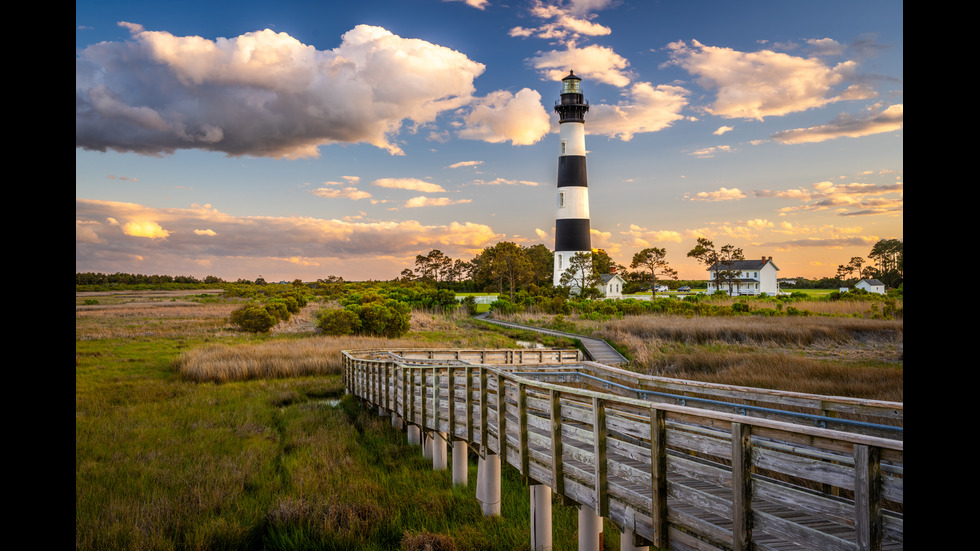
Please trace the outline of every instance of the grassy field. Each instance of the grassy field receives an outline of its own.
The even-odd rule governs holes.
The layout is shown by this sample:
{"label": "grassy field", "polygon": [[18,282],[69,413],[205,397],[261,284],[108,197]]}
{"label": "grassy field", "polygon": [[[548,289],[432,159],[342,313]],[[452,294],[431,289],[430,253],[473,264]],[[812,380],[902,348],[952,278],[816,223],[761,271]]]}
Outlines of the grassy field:
{"label": "grassy field", "polygon": [[[382,346],[513,347],[513,336],[491,331],[459,315],[413,314],[411,333],[399,341],[316,336],[311,331],[313,305],[267,335],[242,334],[227,323],[227,315],[240,304],[203,293],[164,293],[76,296],[76,549],[218,549],[517,550],[529,547],[528,492],[515,470],[504,468],[502,518],[484,518],[475,497],[475,460],[470,462],[469,488],[453,488],[448,471],[436,472],[390,423],[344,395],[339,373],[341,349]],[[612,337],[634,357],[634,368],[657,373],[734,380],[747,359],[779,350],[775,371],[791,371],[788,380],[831,377],[814,371],[793,372],[802,362],[780,360],[804,359],[837,369],[835,387],[901,400],[901,321],[840,328],[785,328],[775,337],[776,325],[709,329],[683,325],[685,319],[658,319],[646,316],[604,322],[570,320],[579,328]],[[554,503],[554,549],[576,549],[575,509]],[[607,522],[604,548],[618,549],[618,532]],[[886,373],[885,382],[858,385],[870,373]],[[740,359],[724,366],[723,357]]]}

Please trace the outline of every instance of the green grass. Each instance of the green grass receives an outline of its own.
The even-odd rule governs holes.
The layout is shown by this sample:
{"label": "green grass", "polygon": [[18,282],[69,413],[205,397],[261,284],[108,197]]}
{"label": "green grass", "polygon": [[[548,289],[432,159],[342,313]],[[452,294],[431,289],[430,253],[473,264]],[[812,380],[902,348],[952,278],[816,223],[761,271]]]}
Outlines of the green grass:
{"label": "green grass", "polygon": [[[98,338],[97,320],[76,318],[76,549],[167,550],[219,549],[252,550],[343,549],[390,550],[441,549],[510,551],[529,547],[529,494],[518,472],[507,466],[502,471],[502,517],[484,518],[475,497],[476,461],[471,456],[468,488],[453,488],[450,471],[433,471],[418,447],[408,446],[405,434],[349,396],[344,398],[340,375],[262,379],[221,383],[188,381],[177,374],[174,360],[186,351],[218,343],[257,343],[298,337],[254,336],[215,333],[207,324],[189,324],[192,334],[159,331],[132,338]],[[554,504],[554,549],[576,550],[576,509]],[[606,549],[618,549],[617,532],[608,524]],[[129,318],[123,310],[116,320],[105,319],[108,325]]]}

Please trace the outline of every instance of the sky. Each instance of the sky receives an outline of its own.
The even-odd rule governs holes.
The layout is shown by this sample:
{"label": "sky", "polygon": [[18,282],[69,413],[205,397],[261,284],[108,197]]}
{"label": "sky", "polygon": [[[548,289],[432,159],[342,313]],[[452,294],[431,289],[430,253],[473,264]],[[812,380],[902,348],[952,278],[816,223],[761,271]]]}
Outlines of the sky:
{"label": "sky", "polygon": [[879,239],[903,239],[903,4],[899,1],[528,0],[216,1],[77,1],[76,6],[76,272],[161,274],[273,281],[312,281],[332,275],[351,281],[394,279],[432,249],[465,261],[499,241],[554,247],[560,79],[573,70],[591,107],[585,118],[592,243],[625,267],[642,248],[660,247],[681,279],[706,279],[706,268],[687,256],[700,237],[741,248],[746,258],[772,257],[781,277],[831,277],[854,256],[865,258]]}

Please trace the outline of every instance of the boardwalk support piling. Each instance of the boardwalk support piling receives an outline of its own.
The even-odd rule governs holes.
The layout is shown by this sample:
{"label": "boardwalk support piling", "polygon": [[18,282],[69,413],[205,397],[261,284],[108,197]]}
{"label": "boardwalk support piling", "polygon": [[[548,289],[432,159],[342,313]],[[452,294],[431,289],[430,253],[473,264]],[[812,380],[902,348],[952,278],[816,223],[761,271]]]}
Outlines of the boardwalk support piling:
{"label": "boardwalk support piling", "polygon": [[447,436],[445,432],[434,433],[432,435],[432,452],[433,470],[439,471],[447,469]]}
{"label": "boardwalk support piling", "polygon": [[500,516],[500,500],[501,492],[500,469],[501,465],[499,455],[488,452],[478,461],[478,476],[476,498],[480,502],[484,516]]}
{"label": "boardwalk support piling", "polygon": [[602,548],[602,519],[591,506],[581,505],[578,512],[578,551],[600,551]]}
{"label": "boardwalk support piling", "polygon": [[540,484],[531,484],[530,489],[530,514],[531,550],[536,551],[551,551],[552,547],[552,493],[550,487]]}
{"label": "boardwalk support piling", "polygon": [[463,486],[467,486],[468,482],[468,464],[467,460],[468,446],[465,440],[456,440],[453,442],[452,459],[452,479],[454,485]]}

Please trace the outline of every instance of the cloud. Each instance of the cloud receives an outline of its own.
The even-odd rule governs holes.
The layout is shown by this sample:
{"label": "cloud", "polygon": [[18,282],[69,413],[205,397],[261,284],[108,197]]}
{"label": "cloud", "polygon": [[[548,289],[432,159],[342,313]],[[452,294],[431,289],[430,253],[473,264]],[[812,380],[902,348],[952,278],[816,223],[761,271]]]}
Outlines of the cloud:
{"label": "cloud", "polygon": [[489,0],[442,0],[447,2],[450,1],[462,1],[467,5],[478,9],[483,10],[489,5]]}
{"label": "cloud", "polygon": [[710,113],[721,117],[762,120],[766,117],[778,116],[823,106],[844,99],[855,99],[869,96],[865,89],[851,88],[837,97],[833,90],[854,74],[855,62],[846,61],[832,67],[815,58],[797,57],[768,50],[753,52],[742,52],[727,48],[706,46],[696,41],[689,45],[680,40],[667,46],[672,60],[667,63],[679,66],[694,75],[701,86],[717,91],[715,101],[706,109]]}
{"label": "cloud", "polygon": [[323,187],[310,191],[310,193],[318,197],[327,198],[345,198],[355,200],[370,198],[371,194],[353,187],[336,188]]}
{"label": "cloud", "polygon": [[812,127],[789,130],[777,133],[772,136],[773,140],[786,144],[814,143],[844,137],[854,138],[904,129],[903,103],[888,107],[881,112],[864,118],[842,115],[830,124]]}
{"label": "cloud", "polygon": [[[76,203],[76,269],[83,271],[105,271],[106,267],[143,274],[145,266],[132,263],[137,258],[152,259],[159,273],[173,273],[178,267],[209,259],[213,264],[233,264],[246,259],[332,258],[349,259],[366,259],[389,255],[413,257],[420,250],[440,249],[454,257],[466,256],[503,237],[488,226],[469,222],[429,225],[414,220],[365,222],[303,217],[233,216],[214,209],[196,206],[184,209],[156,209],[139,204],[79,199]],[[166,225],[169,235],[167,239],[131,239],[125,232],[138,228],[154,228]],[[212,231],[206,235],[194,230],[207,227]],[[154,225],[145,224],[145,220],[155,220]],[[109,222],[110,218],[121,222],[117,225]]]}
{"label": "cloud", "polygon": [[435,198],[423,196],[418,196],[410,199],[405,203],[405,208],[411,208],[437,206],[446,206],[460,204],[470,203],[471,199],[452,200],[446,197]]}
{"label": "cloud", "polygon": [[736,188],[730,189],[723,187],[718,190],[711,192],[700,192],[691,197],[690,200],[712,202],[734,200],[742,199],[747,196],[740,190]]}
{"label": "cloud", "polygon": [[574,43],[568,43],[566,50],[553,50],[539,53],[528,60],[531,66],[539,72],[544,80],[560,81],[571,70],[584,79],[593,79],[599,82],[619,87],[626,87],[630,82],[630,75],[626,69],[629,64],[627,59],[615,53],[612,48],[596,45],[579,47]]}
{"label": "cloud", "polygon": [[783,215],[807,211],[816,211],[831,210],[842,216],[886,215],[897,216],[904,211],[903,196],[904,186],[902,182],[890,184],[881,184],[857,182],[846,184],[836,184],[827,180],[812,185],[810,189],[770,190],[760,190],[752,192],[755,197],[771,197],[799,201],[801,204],[783,208],[778,211]]}
{"label": "cloud", "polygon": [[485,181],[487,180],[475,180],[472,185],[515,185],[538,186],[537,182],[526,180],[519,180],[507,179],[498,177],[493,180]]}
{"label": "cloud", "polygon": [[433,122],[439,114],[467,105],[474,90],[474,80],[486,68],[459,52],[418,39],[402,38],[380,27],[360,25],[344,34],[337,49],[320,51],[288,35],[266,29],[230,38],[210,39],[144,30],[140,25],[122,23],[131,30],[131,41],[103,42],[86,47],[76,54],[76,147],[99,151],[111,150],[156,155],[168,154],[181,149],[202,149],[237,156],[245,155],[284,158],[316,157],[320,146],[335,143],[368,143],[396,155],[403,152],[391,140],[406,120],[415,125]]}
{"label": "cloud", "polygon": [[515,145],[530,145],[537,142],[550,132],[551,124],[549,115],[541,103],[541,95],[536,91],[525,88],[515,94],[505,91],[494,92],[474,102],[463,117],[466,126],[457,132],[460,138],[486,141],[490,143],[499,143],[509,141]]}
{"label": "cloud", "polygon": [[684,118],[680,111],[688,104],[686,96],[690,93],[682,87],[667,85],[655,86],[644,81],[634,84],[624,92],[625,100],[615,105],[596,104],[591,106],[587,118],[586,131],[590,134],[605,135],[619,138],[624,141],[630,141],[635,134],[658,131],[670,127],[674,122]]}
{"label": "cloud", "polygon": [[124,234],[131,236],[148,238],[153,239],[166,239],[171,233],[164,229],[158,223],[151,221],[137,221],[124,224],[122,229]]}
{"label": "cloud", "polygon": [[464,167],[477,166],[483,164],[483,161],[462,161],[449,165],[449,168],[457,168]]}
{"label": "cloud", "polygon": [[413,178],[381,178],[372,182],[372,184],[381,187],[393,189],[400,189],[423,192],[433,193],[444,192],[445,190],[442,186]]}

